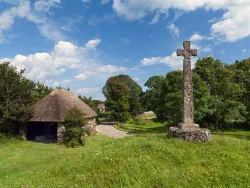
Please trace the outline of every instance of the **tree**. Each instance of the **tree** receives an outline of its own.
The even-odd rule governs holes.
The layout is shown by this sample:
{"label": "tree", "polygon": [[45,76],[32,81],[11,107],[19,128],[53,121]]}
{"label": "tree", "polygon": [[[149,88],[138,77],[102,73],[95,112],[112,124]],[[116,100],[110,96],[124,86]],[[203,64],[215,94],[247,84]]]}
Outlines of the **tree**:
{"label": "tree", "polygon": [[106,99],[106,104],[107,110],[110,110],[111,114],[111,115],[115,120],[122,121],[126,121],[129,117],[130,116],[135,116],[141,112],[142,111],[140,101],[140,96],[142,92],[142,90],[140,86],[133,80],[128,76],[126,75],[120,75],[118,76],[110,77],[103,88],[103,93],[105,96],[107,100]]}
{"label": "tree", "polygon": [[35,102],[39,101],[40,100],[49,94],[53,91],[53,88],[47,86],[42,83],[38,82],[39,83],[36,83],[34,90],[32,94],[34,101]]}
{"label": "tree", "polygon": [[230,68],[230,66],[223,64],[220,60],[215,60],[211,57],[207,57],[197,61],[196,66],[194,72],[199,75],[206,84],[209,89],[211,97],[209,103],[209,108],[212,113],[203,119],[213,128],[216,129],[221,129],[225,127],[225,125],[234,123],[235,122],[244,122],[245,120],[246,107],[241,101],[242,96],[245,91],[239,83],[235,82],[235,74],[234,70]]}
{"label": "tree", "polygon": [[84,117],[85,114],[80,110],[75,107],[71,109],[66,113],[63,124],[65,126],[65,130],[63,139],[62,143],[69,147],[74,147],[85,144],[84,143],[83,137],[84,135],[84,129],[86,125],[86,121]]}
{"label": "tree", "polygon": [[16,67],[13,66],[8,63],[0,64],[0,127],[2,132],[6,132],[13,131],[18,123],[23,119],[24,114],[31,112],[34,101],[34,99],[32,95],[35,89],[35,83],[23,77],[24,70],[18,71]]}
{"label": "tree", "polygon": [[88,98],[85,96],[78,96],[82,101],[88,105],[97,113],[98,113],[98,102],[92,99],[92,97],[88,97]]}
{"label": "tree", "polygon": [[[161,76],[155,76],[150,78],[145,84],[148,88],[143,99],[147,101],[148,110],[152,110],[156,113],[157,117],[160,121],[167,121],[174,124],[180,123],[182,120],[183,99],[182,95],[183,79],[182,71],[172,71],[167,74],[165,78]],[[195,121],[199,122],[204,117],[206,113],[209,113],[208,106],[207,104],[210,96],[209,94],[209,90],[199,76],[193,73],[194,102],[195,108]]]}
{"label": "tree", "polygon": [[240,98],[239,97],[240,102],[244,104],[246,106],[246,110],[247,112],[245,116],[247,120],[247,125],[249,129],[250,127],[249,128],[250,120],[250,58],[241,61],[237,61],[233,64],[229,66],[229,70],[230,68],[234,73],[233,78],[234,76],[235,83],[236,83],[242,87],[243,92]]}

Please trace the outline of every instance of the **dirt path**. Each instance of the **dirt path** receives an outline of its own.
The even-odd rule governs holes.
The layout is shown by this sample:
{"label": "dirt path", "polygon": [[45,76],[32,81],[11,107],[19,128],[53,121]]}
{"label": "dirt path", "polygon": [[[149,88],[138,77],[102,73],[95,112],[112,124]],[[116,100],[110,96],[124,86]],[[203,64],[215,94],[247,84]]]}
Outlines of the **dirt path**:
{"label": "dirt path", "polygon": [[97,132],[101,133],[113,138],[122,138],[126,136],[131,136],[131,134],[130,133],[118,130],[115,128],[114,128],[112,124],[108,124],[104,123],[106,124],[101,124],[96,127]]}

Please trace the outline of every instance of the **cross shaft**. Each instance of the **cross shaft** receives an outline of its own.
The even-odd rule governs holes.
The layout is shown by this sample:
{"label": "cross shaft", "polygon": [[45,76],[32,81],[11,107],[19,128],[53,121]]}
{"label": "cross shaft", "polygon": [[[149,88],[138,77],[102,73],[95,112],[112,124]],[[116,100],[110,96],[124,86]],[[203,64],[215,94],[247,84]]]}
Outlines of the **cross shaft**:
{"label": "cross shaft", "polygon": [[177,56],[184,56],[183,67],[183,114],[181,127],[183,128],[190,127],[197,127],[197,124],[194,124],[194,111],[193,96],[192,77],[191,63],[190,56],[197,56],[197,50],[195,49],[193,50],[189,47],[191,46],[191,42],[189,41],[184,41],[183,45],[184,49],[185,50],[177,50]]}

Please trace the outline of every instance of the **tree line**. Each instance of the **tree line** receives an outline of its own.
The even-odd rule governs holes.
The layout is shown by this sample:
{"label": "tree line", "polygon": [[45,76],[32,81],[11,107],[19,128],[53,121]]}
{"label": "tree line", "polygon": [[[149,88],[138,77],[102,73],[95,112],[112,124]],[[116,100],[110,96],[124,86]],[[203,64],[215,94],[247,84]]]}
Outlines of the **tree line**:
{"label": "tree line", "polygon": [[[200,124],[203,127],[208,127],[214,129],[237,128],[250,128],[250,58],[242,61],[237,61],[233,64],[226,64],[211,57],[207,57],[198,60],[193,70],[193,85],[195,113],[195,122]],[[135,117],[139,114],[150,110],[154,111],[159,121],[174,125],[181,122],[182,114],[182,89],[183,81],[182,71],[171,71],[165,76],[153,76],[149,78],[145,84],[147,90],[143,91],[140,85],[127,75],[120,75],[109,78],[103,88],[103,93],[106,98],[106,109],[112,119],[122,122]],[[13,132],[17,131],[17,126],[27,121],[30,117],[34,104],[50,93],[54,89],[41,83],[30,80],[23,76],[25,70],[18,71],[17,68],[9,63],[2,63],[0,66],[0,131],[4,132],[8,131]],[[94,110],[98,111],[97,106],[100,102],[83,96],[78,97],[91,106]]]}
{"label": "tree line", "polygon": [[[193,81],[195,116],[195,122],[200,124],[203,127],[207,127],[213,129],[238,128],[249,128],[250,118],[250,59],[235,62],[234,64],[226,64],[219,60],[210,57],[206,57],[198,60],[194,69],[192,70],[193,74]],[[145,84],[147,90],[143,92],[140,86],[127,75],[121,75],[109,78],[104,86],[103,91],[106,98],[106,107],[110,110],[112,118],[118,121],[125,121],[134,116],[142,112],[151,110],[155,112],[159,121],[174,125],[182,121],[182,94],[183,76],[182,71],[171,71],[165,76],[151,76]]]}

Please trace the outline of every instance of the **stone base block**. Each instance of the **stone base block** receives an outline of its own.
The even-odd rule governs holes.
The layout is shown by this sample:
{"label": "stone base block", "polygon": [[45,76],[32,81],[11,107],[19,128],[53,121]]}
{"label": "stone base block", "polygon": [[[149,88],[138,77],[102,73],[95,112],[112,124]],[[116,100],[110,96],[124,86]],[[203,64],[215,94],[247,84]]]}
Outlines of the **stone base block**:
{"label": "stone base block", "polygon": [[168,131],[169,138],[170,137],[174,137],[182,139],[188,141],[205,142],[209,141],[211,137],[211,133],[209,129],[201,128],[187,128],[183,129],[176,127],[170,127]]}
{"label": "stone base block", "polygon": [[194,123],[190,124],[179,123],[178,126],[178,128],[182,129],[193,128],[199,128],[199,125]]}

